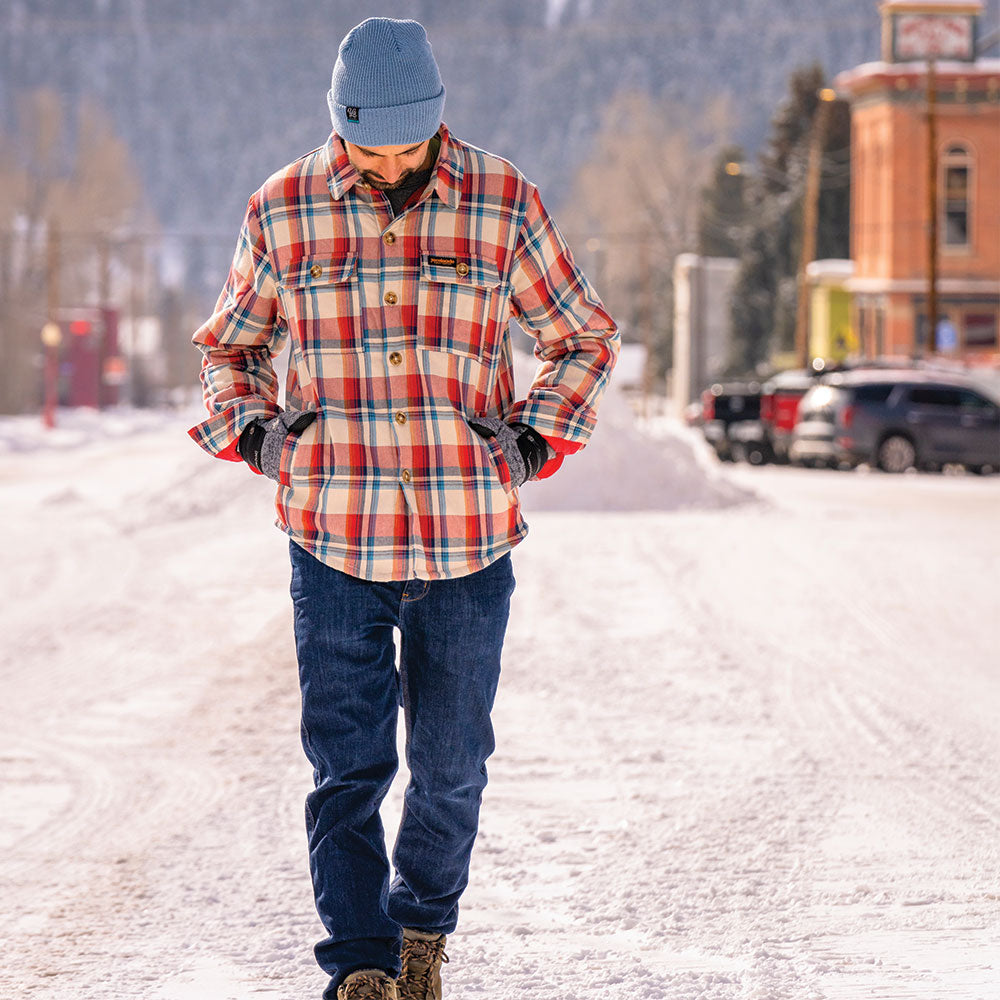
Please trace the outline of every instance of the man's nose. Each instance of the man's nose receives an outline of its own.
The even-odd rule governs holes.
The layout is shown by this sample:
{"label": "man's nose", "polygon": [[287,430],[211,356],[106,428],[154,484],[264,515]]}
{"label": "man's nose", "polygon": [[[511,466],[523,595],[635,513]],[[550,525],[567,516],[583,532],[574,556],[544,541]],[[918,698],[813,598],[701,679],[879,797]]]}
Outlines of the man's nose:
{"label": "man's nose", "polygon": [[379,172],[386,182],[391,183],[395,182],[400,177],[404,170],[404,166],[401,161],[394,158],[385,160],[380,166]]}

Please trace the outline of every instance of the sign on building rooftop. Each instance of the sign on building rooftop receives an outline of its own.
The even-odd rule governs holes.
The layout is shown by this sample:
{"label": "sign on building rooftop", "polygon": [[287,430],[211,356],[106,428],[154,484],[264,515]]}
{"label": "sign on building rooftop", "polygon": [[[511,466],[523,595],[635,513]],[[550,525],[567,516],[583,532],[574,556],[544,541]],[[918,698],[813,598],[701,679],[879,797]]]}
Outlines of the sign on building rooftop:
{"label": "sign on building rooftop", "polygon": [[890,0],[882,4],[883,28],[883,59],[894,62],[924,61],[931,59],[970,61],[975,60],[977,23],[984,5],[976,0]]}

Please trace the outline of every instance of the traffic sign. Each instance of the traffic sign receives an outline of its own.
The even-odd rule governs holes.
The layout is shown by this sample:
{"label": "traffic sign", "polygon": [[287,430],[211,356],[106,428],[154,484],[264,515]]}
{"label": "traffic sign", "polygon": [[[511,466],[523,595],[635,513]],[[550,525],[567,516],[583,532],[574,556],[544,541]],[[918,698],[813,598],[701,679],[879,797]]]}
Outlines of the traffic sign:
{"label": "traffic sign", "polygon": [[958,346],[958,336],[956,328],[947,318],[939,320],[937,325],[935,339],[935,345],[937,350],[943,352],[952,352],[956,350]]}

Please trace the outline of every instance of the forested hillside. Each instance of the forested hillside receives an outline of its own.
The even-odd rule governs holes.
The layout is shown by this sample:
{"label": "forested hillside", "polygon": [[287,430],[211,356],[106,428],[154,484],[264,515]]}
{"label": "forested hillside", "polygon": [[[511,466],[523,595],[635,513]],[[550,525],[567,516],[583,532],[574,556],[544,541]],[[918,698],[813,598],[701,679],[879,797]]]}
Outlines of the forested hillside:
{"label": "forested hillside", "polygon": [[71,98],[89,93],[108,109],[139,161],[154,211],[167,229],[232,230],[248,195],[272,170],[324,141],[329,125],[324,98],[339,39],[354,23],[374,13],[416,17],[427,25],[448,90],[446,118],[454,132],[510,157],[542,185],[554,205],[567,194],[574,169],[584,159],[603,110],[621,89],[637,89],[699,108],[720,94],[730,95],[735,140],[755,149],[792,68],[818,59],[831,73],[877,55],[878,16],[874,0],[670,0],[565,0],[546,4],[531,0],[471,4],[454,0],[388,0],[378,5],[347,0],[311,5],[273,0],[7,0],[0,16],[0,128],[12,129],[18,93],[40,85],[54,86]]}

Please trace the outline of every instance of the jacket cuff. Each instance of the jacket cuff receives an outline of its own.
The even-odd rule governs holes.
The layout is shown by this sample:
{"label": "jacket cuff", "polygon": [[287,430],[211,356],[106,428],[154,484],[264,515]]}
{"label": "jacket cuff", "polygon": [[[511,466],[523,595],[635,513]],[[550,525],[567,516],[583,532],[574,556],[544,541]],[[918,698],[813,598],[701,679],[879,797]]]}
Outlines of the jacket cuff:
{"label": "jacket cuff", "polygon": [[188,430],[189,436],[210,455],[229,461],[242,461],[237,449],[239,437],[247,425],[258,418],[269,419],[280,414],[280,409],[276,403],[258,397],[241,400],[196,425]]}
{"label": "jacket cuff", "polygon": [[515,402],[503,418],[509,423],[518,422],[527,424],[553,444],[557,439],[569,442],[578,442],[580,447],[586,444],[596,423],[594,410],[584,405],[575,405],[553,394],[531,396],[527,399]]}

